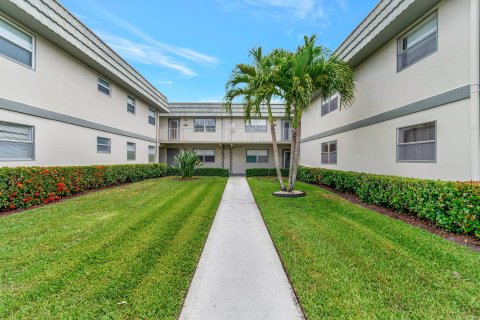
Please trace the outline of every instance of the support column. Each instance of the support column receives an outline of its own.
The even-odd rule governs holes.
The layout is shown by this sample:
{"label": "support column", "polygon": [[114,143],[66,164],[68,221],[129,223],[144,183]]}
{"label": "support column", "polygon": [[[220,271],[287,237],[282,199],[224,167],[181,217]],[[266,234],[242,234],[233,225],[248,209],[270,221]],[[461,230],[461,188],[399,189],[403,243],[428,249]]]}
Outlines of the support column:
{"label": "support column", "polygon": [[470,83],[471,87],[470,108],[471,154],[471,180],[480,180],[480,94],[479,90],[480,80],[480,0],[471,0],[470,19]]}

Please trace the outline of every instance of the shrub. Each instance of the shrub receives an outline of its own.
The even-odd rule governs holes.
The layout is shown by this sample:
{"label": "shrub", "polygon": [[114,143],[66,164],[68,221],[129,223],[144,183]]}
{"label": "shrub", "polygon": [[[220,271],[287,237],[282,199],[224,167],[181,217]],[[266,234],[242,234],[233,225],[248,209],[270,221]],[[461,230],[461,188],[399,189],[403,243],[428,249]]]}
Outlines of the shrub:
{"label": "shrub", "polygon": [[140,164],[138,165],[83,166],[55,167],[30,167],[0,168],[0,210],[10,209],[25,208],[35,205],[53,202],[70,195],[94,189],[152,178],[162,177],[166,175],[166,164]]}
{"label": "shrub", "polygon": [[[220,168],[198,168],[194,170],[194,176],[213,176],[228,177],[229,175],[229,171],[228,169]],[[179,170],[177,168],[173,167],[168,167],[167,170],[167,175],[172,176],[179,176],[180,174]]]}
{"label": "shrub", "polygon": [[[249,177],[275,177],[277,176],[276,169],[274,168],[252,168],[246,170],[246,176]],[[282,176],[284,177],[288,177],[289,170],[287,169],[281,169]]]}
{"label": "shrub", "polygon": [[192,179],[195,169],[199,168],[202,164],[196,153],[186,151],[182,151],[182,152],[174,157],[173,163],[173,167],[178,170],[180,176],[184,179]]}
{"label": "shrub", "polygon": [[480,238],[480,189],[478,183],[459,183],[418,179],[379,175],[314,168],[299,167],[297,179],[312,184],[323,184],[342,192],[349,192],[357,195],[362,202],[382,206],[430,220],[440,227],[451,232],[473,235]]}

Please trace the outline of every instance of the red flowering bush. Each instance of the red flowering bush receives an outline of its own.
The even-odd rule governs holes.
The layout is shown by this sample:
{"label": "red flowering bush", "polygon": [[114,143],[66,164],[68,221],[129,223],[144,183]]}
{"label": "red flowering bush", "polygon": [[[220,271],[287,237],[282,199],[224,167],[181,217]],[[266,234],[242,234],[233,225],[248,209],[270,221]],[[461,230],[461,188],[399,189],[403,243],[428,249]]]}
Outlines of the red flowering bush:
{"label": "red flowering bush", "polygon": [[87,166],[69,167],[32,167],[0,168],[0,210],[11,210],[21,208],[26,208],[34,205],[45,204],[59,200],[72,194],[83,192],[89,190],[130,182],[166,176],[167,167],[163,164],[140,164],[138,165]]}

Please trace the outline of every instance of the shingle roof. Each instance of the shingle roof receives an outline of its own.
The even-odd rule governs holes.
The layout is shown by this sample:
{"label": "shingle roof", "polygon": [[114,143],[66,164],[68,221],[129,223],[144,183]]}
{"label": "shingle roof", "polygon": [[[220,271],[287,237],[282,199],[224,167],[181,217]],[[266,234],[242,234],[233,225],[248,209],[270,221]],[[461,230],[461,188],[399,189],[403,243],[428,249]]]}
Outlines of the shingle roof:
{"label": "shingle roof", "polygon": [[[244,117],[243,104],[232,104],[232,114],[225,110],[223,103],[219,102],[214,103],[169,103],[170,114],[160,114],[160,116],[197,116],[234,117]],[[285,117],[284,104],[276,103],[272,103],[271,106],[274,117],[281,118]],[[261,113],[262,117],[267,117],[267,111],[266,106],[263,105]]]}

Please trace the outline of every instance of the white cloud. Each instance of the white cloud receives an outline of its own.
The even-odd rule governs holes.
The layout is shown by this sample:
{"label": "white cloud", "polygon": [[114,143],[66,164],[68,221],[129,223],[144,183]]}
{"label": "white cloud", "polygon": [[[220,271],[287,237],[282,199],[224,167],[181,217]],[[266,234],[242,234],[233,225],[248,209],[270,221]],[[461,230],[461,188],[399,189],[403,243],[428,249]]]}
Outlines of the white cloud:
{"label": "white cloud", "polygon": [[181,73],[182,75],[190,77],[197,75],[193,70],[169,57],[158,50],[153,46],[134,42],[130,40],[106,33],[100,32],[100,35],[107,43],[111,47],[124,58],[139,62],[143,64],[154,65],[175,70]]}

